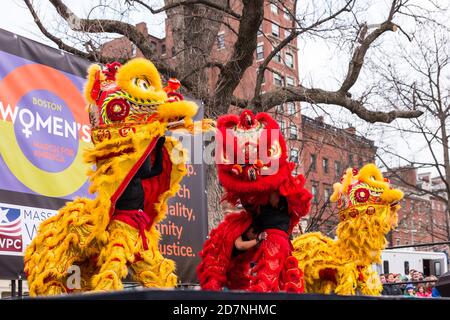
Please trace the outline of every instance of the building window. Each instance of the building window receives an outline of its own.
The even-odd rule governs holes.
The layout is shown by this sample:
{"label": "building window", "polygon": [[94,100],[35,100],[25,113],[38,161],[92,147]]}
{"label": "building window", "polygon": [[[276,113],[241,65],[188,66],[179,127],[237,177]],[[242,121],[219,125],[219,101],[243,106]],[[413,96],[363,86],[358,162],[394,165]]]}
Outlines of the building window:
{"label": "building window", "polygon": [[285,37],[285,38],[289,37],[291,33],[290,29],[284,29]]}
{"label": "building window", "polygon": [[133,43],[132,42],[131,49],[131,56],[134,57],[136,56],[137,52],[137,46]]}
{"label": "building window", "polygon": [[295,79],[291,77],[287,76],[286,78],[286,82],[287,86],[292,87],[296,86],[295,85]]}
{"label": "building window", "polygon": [[272,35],[276,37],[279,37],[280,35],[280,30],[279,26],[273,23],[272,24]]}
{"label": "building window", "polygon": [[166,53],[166,45],[164,44],[162,44],[161,49],[161,55],[165,55]]}
{"label": "building window", "polygon": [[313,183],[311,190],[311,191],[313,198],[313,203],[318,203],[318,186],[314,184]]}
{"label": "building window", "polygon": [[292,54],[287,52],[285,55],[285,62],[288,67],[293,68],[294,68],[294,59]]}
{"label": "building window", "polygon": [[297,134],[297,126],[295,124],[291,123],[290,127],[289,134],[290,139],[297,139],[298,135]]}
{"label": "building window", "polygon": [[176,51],[175,47],[172,47],[171,50],[172,57],[176,55]]}
{"label": "building window", "polygon": [[327,158],[323,158],[322,161],[323,171],[324,173],[328,173],[329,169],[329,160]]}
{"label": "building window", "polygon": [[286,127],[286,122],[283,120],[282,120],[279,122],[280,130],[282,133],[283,134],[284,134]]}
{"label": "building window", "polygon": [[317,158],[316,154],[311,154],[310,157],[310,171],[311,171],[315,172],[316,170],[316,162]]}
{"label": "building window", "polygon": [[353,167],[354,165],[353,159],[353,155],[351,154],[349,154],[348,157],[348,165],[349,167]]}
{"label": "building window", "polygon": [[278,14],[278,8],[276,4],[272,3],[270,5],[271,11],[272,13],[277,14]]}
{"label": "building window", "polygon": [[295,103],[291,102],[289,102],[285,105],[287,105],[287,114],[289,115],[293,115],[297,112],[296,111]]}
{"label": "building window", "polygon": [[325,186],[324,189],[324,197],[326,202],[328,202],[332,194],[332,190],[331,186]]}
{"label": "building window", "polygon": [[341,163],[339,161],[335,161],[334,163],[335,175],[337,177],[341,176]]}
{"label": "building window", "polygon": [[217,46],[219,50],[225,48],[225,40],[223,32],[222,34],[217,35]]}
{"label": "building window", "polygon": [[291,16],[287,8],[284,8],[283,11],[284,18],[288,20],[291,20]]}
{"label": "building window", "polygon": [[398,237],[396,240],[396,246],[399,246],[400,244],[400,240]]}
{"label": "building window", "polygon": [[274,83],[275,86],[277,86],[281,87],[283,84],[283,80],[281,76],[277,73],[273,73]]}
{"label": "building window", "polygon": [[150,44],[151,49],[154,51],[156,51],[157,47],[157,43],[155,41],[151,41]]}
{"label": "building window", "polygon": [[388,274],[389,272],[389,261],[385,260],[383,262],[383,272],[384,274]]}
{"label": "building window", "polygon": [[290,159],[289,159],[291,162],[298,163],[298,155],[299,151],[296,149],[291,149],[290,152]]}
{"label": "building window", "polygon": [[258,36],[262,36],[263,34],[262,25],[261,25],[258,30],[257,35]]}
{"label": "building window", "polygon": [[274,62],[275,61],[279,63],[281,63],[281,51],[278,51],[274,56],[273,60],[274,58]]}
{"label": "building window", "polygon": [[410,269],[409,265],[409,261],[404,261],[404,274],[407,275],[409,274]]}
{"label": "building window", "polygon": [[278,105],[274,108],[276,108],[276,112],[282,114],[284,113],[283,108],[283,106],[282,105]]}
{"label": "building window", "polygon": [[259,43],[256,48],[256,60],[260,60],[264,59],[264,48],[263,43]]}
{"label": "building window", "polygon": [[359,168],[363,167],[363,160],[360,156],[358,159],[358,164]]}
{"label": "building window", "polygon": [[435,275],[438,277],[441,276],[441,265],[440,261],[435,261],[434,264],[435,271]]}

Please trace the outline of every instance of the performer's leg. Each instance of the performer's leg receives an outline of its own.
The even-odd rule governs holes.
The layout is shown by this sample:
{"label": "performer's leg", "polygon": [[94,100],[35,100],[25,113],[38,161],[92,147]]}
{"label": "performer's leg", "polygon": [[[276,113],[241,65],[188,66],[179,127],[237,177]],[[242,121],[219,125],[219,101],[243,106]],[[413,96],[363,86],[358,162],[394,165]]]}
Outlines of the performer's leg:
{"label": "performer's leg", "polygon": [[230,261],[230,265],[229,269],[227,273],[227,280],[226,287],[231,290],[248,290],[252,277],[251,273],[254,265],[254,259],[255,250],[251,249],[241,253],[238,256],[232,257]]}
{"label": "performer's leg", "polygon": [[[27,274],[30,296],[43,295],[52,295],[70,292],[71,290],[67,285],[67,280],[70,271],[70,267],[78,261],[83,260],[87,251],[92,252],[96,250],[97,246],[94,241],[91,242],[88,250],[80,244],[85,243],[88,236],[92,231],[91,221],[81,218],[88,216],[93,204],[92,200],[81,199],[77,199],[68,204],[59,211],[58,215],[47,220],[41,224],[39,232],[28,247],[25,254],[24,261],[24,270]],[[87,221],[87,224],[74,224],[73,221]]]}
{"label": "performer's leg", "polygon": [[267,239],[262,242],[256,254],[255,255],[256,265],[252,271],[253,276],[249,290],[251,291],[264,292],[275,292],[279,290],[279,282],[282,271],[285,265],[284,264],[290,252],[290,248],[287,236],[283,237],[277,234],[268,233]]}
{"label": "performer's leg", "polygon": [[148,245],[148,249],[144,249],[141,242],[138,246],[140,249],[137,254],[134,262],[131,266],[135,279],[141,283],[144,287],[171,288],[175,286],[177,282],[177,278],[174,272],[175,270],[175,264],[172,260],[164,258],[160,252],[158,246],[159,235],[154,226],[153,226],[150,231],[146,231],[146,240]]}
{"label": "performer's leg", "polygon": [[98,264],[100,267],[100,271],[92,279],[92,287],[94,291],[117,290],[124,288],[121,279],[126,277],[128,273],[127,263],[128,263],[134,260],[134,250],[138,236],[138,232],[136,229],[120,221],[114,220],[109,223],[108,230],[110,236],[108,244],[103,247],[100,253]]}
{"label": "performer's leg", "polygon": [[337,273],[337,285],[334,291],[335,294],[342,295],[355,295],[357,282],[358,272],[356,267],[353,263],[345,264],[338,268]]}

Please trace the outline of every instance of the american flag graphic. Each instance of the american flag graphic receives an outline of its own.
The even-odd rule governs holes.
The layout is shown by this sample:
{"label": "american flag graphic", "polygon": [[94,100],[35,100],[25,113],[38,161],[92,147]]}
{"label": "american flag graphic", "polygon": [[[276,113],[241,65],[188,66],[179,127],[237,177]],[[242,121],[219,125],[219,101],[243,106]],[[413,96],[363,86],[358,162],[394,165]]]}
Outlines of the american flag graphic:
{"label": "american flag graphic", "polygon": [[0,251],[7,252],[22,252],[22,232],[21,209],[15,208],[0,206]]}
{"label": "american flag graphic", "polygon": [[0,224],[0,233],[1,235],[12,236],[16,236],[21,235],[21,223],[20,219],[17,219],[12,222],[4,224],[5,223]]}

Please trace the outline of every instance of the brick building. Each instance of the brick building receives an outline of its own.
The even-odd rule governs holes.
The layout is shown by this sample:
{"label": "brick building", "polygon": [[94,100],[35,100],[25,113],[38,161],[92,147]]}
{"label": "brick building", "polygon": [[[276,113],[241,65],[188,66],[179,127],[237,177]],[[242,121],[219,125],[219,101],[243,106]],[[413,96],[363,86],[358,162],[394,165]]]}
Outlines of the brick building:
{"label": "brick building", "polygon": [[[139,49],[130,41],[125,37],[120,37],[118,38],[107,42],[102,45],[101,50],[102,55],[118,59],[128,60],[134,57],[141,57],[143,56]],[[166,38],[159,38],[149,34],[147,26],[145,22],[141,22],[136,25],[137,29],[150,38],[151,44],[155,49],[156,54],[163,57],[163,56],[167,55],[166,44]]]}
{"label": "brick building", "polygon": [[[449,222],[446,202],[429,194],[417,191],[413,186],[418,185],[422,188],[431,191],[434,186],[439,185],[436,178],[431,178],[431,173],[423,173],[418,175],[416,169],[410,166],[393,169],[385,175],[390,177],[391,183],[402,190],[405,195],[401,203],[402,207],[399,212],[398,227],[389,235],[390,244],[394,246],[448,241],[448,234]],[[444,246],[436,247],[424,247],[419,250],[430,250],[439,251],[447,249],[448,251],[448,246]]]}
{"label": "brick building", "polygon": [[[331,194],[332,184],[340,179],[343,172],[347,167],[360,166],[368,162],[374,161],[376,150],[373,141],[357,136],[354,128],[340,129],[324,123],[323,118],[312,119],[301,115],[301,107],[299,102],[286,102],[269,111],[278,122],[287,142],[290,160],[298,164],[293,174],[303,173],[307,178],[307,188],[313,192],[315,201],[309,219],[306,223],[313,221],[314,225],[310,230],[320,230],[332,234],[338,221],[334,219],[334,207],[329,208],[327,200]],[[237,97],[247,99],[252,97],[256,82],[258,67],[270,53],[276,45],[286,37],[293,23],[292,9],[294,4],[293,0],[286,0],[283,6],[266,1],[264,12],[265,18],[262,23],[258,35],[254,64],[247,69],[240,83],[234,93]],[[261,89],[263,93],[281,86],[295,86],[299,84],[299,70],[297,41],[293,40],[275,56],[269,64],[264,74],[264,81]],[[178,12],[169,12],[165,25],[165,38],[158,38],[149,34],[145,23],[140,23],[136,26],[150,38],[156,49],[156,53],[163,58],[167,58],[170,63],[176,64],[177,53],[180,49],[174,42],[172,34],[172,16]],[[211,52],[211,57],[213,61],[225,62],[231,54],[237,36],[224,23],[219,30],[216,41]],[[127,59],[137,56],[142,56],[139,50],[126,38],[119,38],[105,44],[103,48],[103,53],[110,56]],[[208,76],[211,88],[218,77],[217,69],[211,69]],[[224,22],[235,29],[239,26],[237,20],[225,18]],[[241,1],[231,1],[235,5],[232,9],[239,13]],[[230,108],[230,112],[239,112],[239,110]]]}

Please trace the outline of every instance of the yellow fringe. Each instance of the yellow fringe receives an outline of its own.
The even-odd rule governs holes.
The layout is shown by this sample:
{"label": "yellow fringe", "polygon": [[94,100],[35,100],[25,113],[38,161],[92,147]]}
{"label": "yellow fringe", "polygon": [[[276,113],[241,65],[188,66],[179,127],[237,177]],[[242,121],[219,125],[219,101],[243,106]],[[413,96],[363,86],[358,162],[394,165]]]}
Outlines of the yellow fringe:
{"label": "yellow fringe", "polygon": [[195,103],[190,101],[183,100],[179,101],[168,103],[163,104],[157,107],[157,112],[160,120],[165,122],[176,121],[182,118],[185,120],[186,126],[192,125],[192,118],[197,113],[198,107]]}

